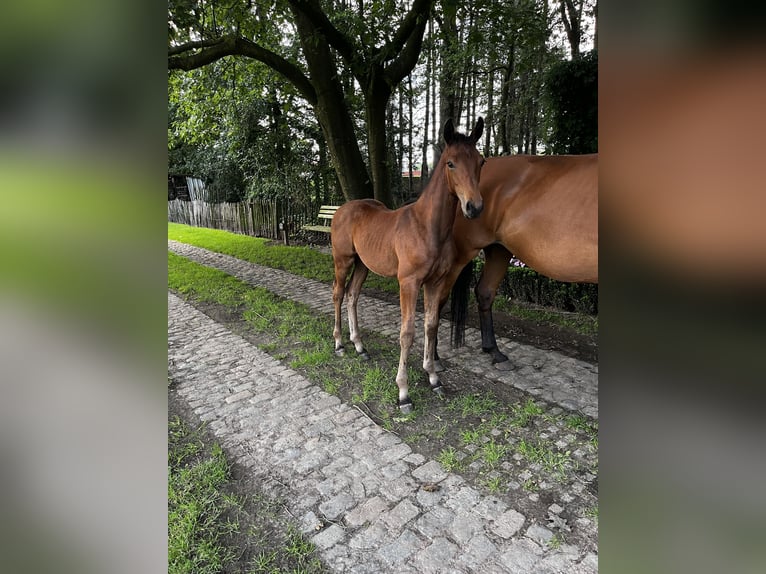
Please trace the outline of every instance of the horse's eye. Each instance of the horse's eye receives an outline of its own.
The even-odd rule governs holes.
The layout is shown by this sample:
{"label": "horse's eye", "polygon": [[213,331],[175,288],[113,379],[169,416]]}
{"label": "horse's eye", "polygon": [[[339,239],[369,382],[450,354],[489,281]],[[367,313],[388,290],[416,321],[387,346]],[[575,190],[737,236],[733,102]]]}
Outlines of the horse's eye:
{"label": "horse's eye", "polygon": [[450,169],[454,169],[454,165],[453,162],[449,161],[447,161],[447,164]]}

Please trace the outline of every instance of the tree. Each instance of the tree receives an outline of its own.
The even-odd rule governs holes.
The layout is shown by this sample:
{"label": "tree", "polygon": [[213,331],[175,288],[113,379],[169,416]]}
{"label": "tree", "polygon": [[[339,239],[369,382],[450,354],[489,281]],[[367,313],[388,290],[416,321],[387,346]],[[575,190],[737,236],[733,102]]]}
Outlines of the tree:
{"label": "tree", "polygon": [[551,67],[547,75],[546,90],[546,97],[550,111],[550,121],[552,129],[550,140],[554,154],[574,154],[593,153],[598,151],[598,92],[597,87],[598,57],[595,49],[575,60],[559,62]]}
{"label": "tree", "polygon": [[[378,24],[365,31],[350,11],[341,11],[340,16],[354,34],[333,23],[316,0],[287,0],[288,12],[282,13],[288,23],[294,26],[300,45],[300,54],[288,52],[279,41],[271,43],[249,39],[267,27],[269,4],[257,5],[250,11],[244,1],[227,9],[225,24],[221,24],[221,14],[215,14],[216,3],[194,2],[171,3],[169,7],[169,27],[171,34],[168,63],[169,69],[191,70],[208,65],[228,56],[241,56],[261,62],[279,73],[291,83],[313,109],[326,141],[330,157],[346,199],[374,197],[391,206],[393,202],[388,171],[386,136],[386,109],[394,88],[412,71],[420,52],[423,35],[433,0],[415,0],[396,30],[388,27],[396,8],[393,3],[375,4]],[[358,83],[363,94],[370,170],[369,176],[355,133],[352,116],[346,104],[335,54],[340,56]],[[188,30],[185,40],[179,43],[179,30]],[[379,35],[388,40],[377,46]],[[281,3],[274,8],[278,14]]]}

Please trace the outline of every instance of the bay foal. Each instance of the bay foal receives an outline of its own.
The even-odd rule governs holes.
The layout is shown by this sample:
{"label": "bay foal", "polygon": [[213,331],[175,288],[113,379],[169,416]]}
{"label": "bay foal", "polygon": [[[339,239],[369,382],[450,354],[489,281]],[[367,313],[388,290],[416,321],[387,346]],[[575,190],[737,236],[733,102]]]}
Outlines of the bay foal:
{"label": "bay foal", "polygon": [[440,309],[448,297],[454,276],[455,245],[453,239],[453,227],[459,202],[461,214],[469,219],[478,217],[484,208],[479,189],[480,172],[484,161],[475,146],[483,131],[483,119],[479,118],[469,137],[455,131],[451,119],[445,124],[444,135],[446,146],[428,184],[415,203],[391,211],[379,201],[370,199],[349,201],[337,210],[331,223],[331,238],[335,275],[333,286],[333,299],[335,310],[334,338],[336,355],[343,355],[341,311],[344,294],[348,294],[347,310],[351,341],[360,355],[367,357],[358,327],[357,306],[362,285],[370,269],[378,275],[398,278],[400,293],[401,324],[400,337],[400,358],[396,379],[399,409],[406,414],[412,411],[412,403],[408,395],[407,361],[414,337],[416,303],[420,288],[424,287],[425,336],[423,368],[428,373],[430,386],[436,393],[443,394],[435,363],[436,339]]}

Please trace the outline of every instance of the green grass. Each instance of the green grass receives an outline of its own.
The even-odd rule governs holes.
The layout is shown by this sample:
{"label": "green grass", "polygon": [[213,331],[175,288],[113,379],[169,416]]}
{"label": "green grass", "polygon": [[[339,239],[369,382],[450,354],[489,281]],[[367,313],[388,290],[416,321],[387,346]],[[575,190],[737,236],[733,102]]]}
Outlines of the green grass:
{"label": "green grass", "polygon": [[501,477],[497,476],[490,478],[488,478],[481,483],[485,486],[491,493],[499,493],[503,490],[503,486]]}
{"label": "green grass", "polygon": [[571,454],[569,451],[561,452],[555,449],[553,445],[546,441],[542,441],[532,442],[522,438],[516,446],[516,451],[533,463],[539,463],[544,469],[560,478],[564,477],[566,470],[571,464]]}
{"label": "green grass", "polygon": [[459,470],[462,466],[461,462],[457,455],[458,453],[453,446],[449,446],[440,452],[437,458],[437,462],[439,462],[445,470],[450,471]]}
{"label": "green grass", "polygon": [[504,297],[497,296],[494,302],[494,308],[507,314],[531,321],[552,324],[567,328],[584,335],[598,335],[598,317],[584,314],[572,313],[550,309],[528,307],[513,301],[508,300]]}
{"label": "green grass", "polygon": [[512,413],[510,424],[515,427],[528,427],[534,418],[543,414],[544,410],[530,398],[522,405],[514,405],[511,407]]}
{"label": "green grass", "polygon": [[[395,405],[398,397],[395,381],[399,355],[399,346],[386,341],[382,336],[372,333],[364,333],[366,347],[375,360],[364,361],[351,348],[341,360],[334,355],[333,326],[331,317],[319,315],[303,304],[280,298],[264,288],[250,286],[242,281],[213,268],[204,266],[168,251],[168,286],[191,299],[220,304],[237,310],[255,332],[267,335],[273,340],[263,346],[272,354],[279,352],[281,359],[288,359],[291,367],[299,369],[310,379],[323,386],[326,391],[337,394],[341,387],[340,381],[359,380],[358,391],[352,397],[352,402],[378,401],[384,404]],[[423,383],[425,375],[420,369],[408,367],[409,393],[416,407],[413,413],[402,420],[408,420],[417,415],[428,391]],[[380,413],[383,426],[390,426],[390,413]],[[290,356],[278,350],[290,348]]]}
{"label": "green grass", "polygon": [[462,395],[451,400],[448,405],[448,410],[460,412],[462,417],[487,415],[496,409],[500,407],[500,403],[489,393],[476,393],[470,394]]}
{"label": "green grass", "polygon": [[[192,429],[176,416],[168,424],[168,573],[173,574],[209,574],[233,571],[245,571],[255,573],[318,573],[327,571],[317,557],[314,545],[303,537],[300,532],[283,518],[283,501],[275,500],[253,493],[244,496],[231,493],[232,481],[229,464],[220,446],[216,443],[206,444],[202,427]],[[246,571],[243,562],[247,562]]]}
{"label": "green grass", "polygon": [[188,429],[178,418],[169,423],[168,480],[168,570],[171,574],[220,572],[235,559],[235,551],[224,543],[225,536],[237,530],[238,525],[225,519],[226,513],[233,503],[230,498],[224,496],[221,489],[229,480],[229,468],[220,446],[214,444],[208,452],[199,437]]}
{"label": "green grass", "polygon": [[[195,227],[168,222],[168,238],[174,240],[232,256],[257,264],[287,271],[294,274],[328,283],[333,282],[334,272],[332,256],[308,247],[269,244],[267,239],[241,235],[221,230]],[[370,272],[364,286],[370,287],[393,293],[398,294],[398,283],[395,278],[383,278]]]}
{"label": "green grass", "polygon": [[496,442],[493,439],[488,442],[483,444],[480,451],[481,457],[490,468],[494,468],[506,453],[507,449],[507,446]]}

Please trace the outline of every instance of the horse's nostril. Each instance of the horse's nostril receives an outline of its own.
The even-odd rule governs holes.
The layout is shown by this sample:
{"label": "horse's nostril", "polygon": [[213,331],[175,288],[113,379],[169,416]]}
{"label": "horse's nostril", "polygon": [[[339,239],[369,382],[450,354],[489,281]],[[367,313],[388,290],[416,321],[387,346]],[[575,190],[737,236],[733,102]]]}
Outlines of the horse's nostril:
{"label": "horse's nostril", "polygon": [[483,208],[483,204],[477,207],[471,200],[466,203],[466,216],[470,219],[477,217],[481,212]]}

